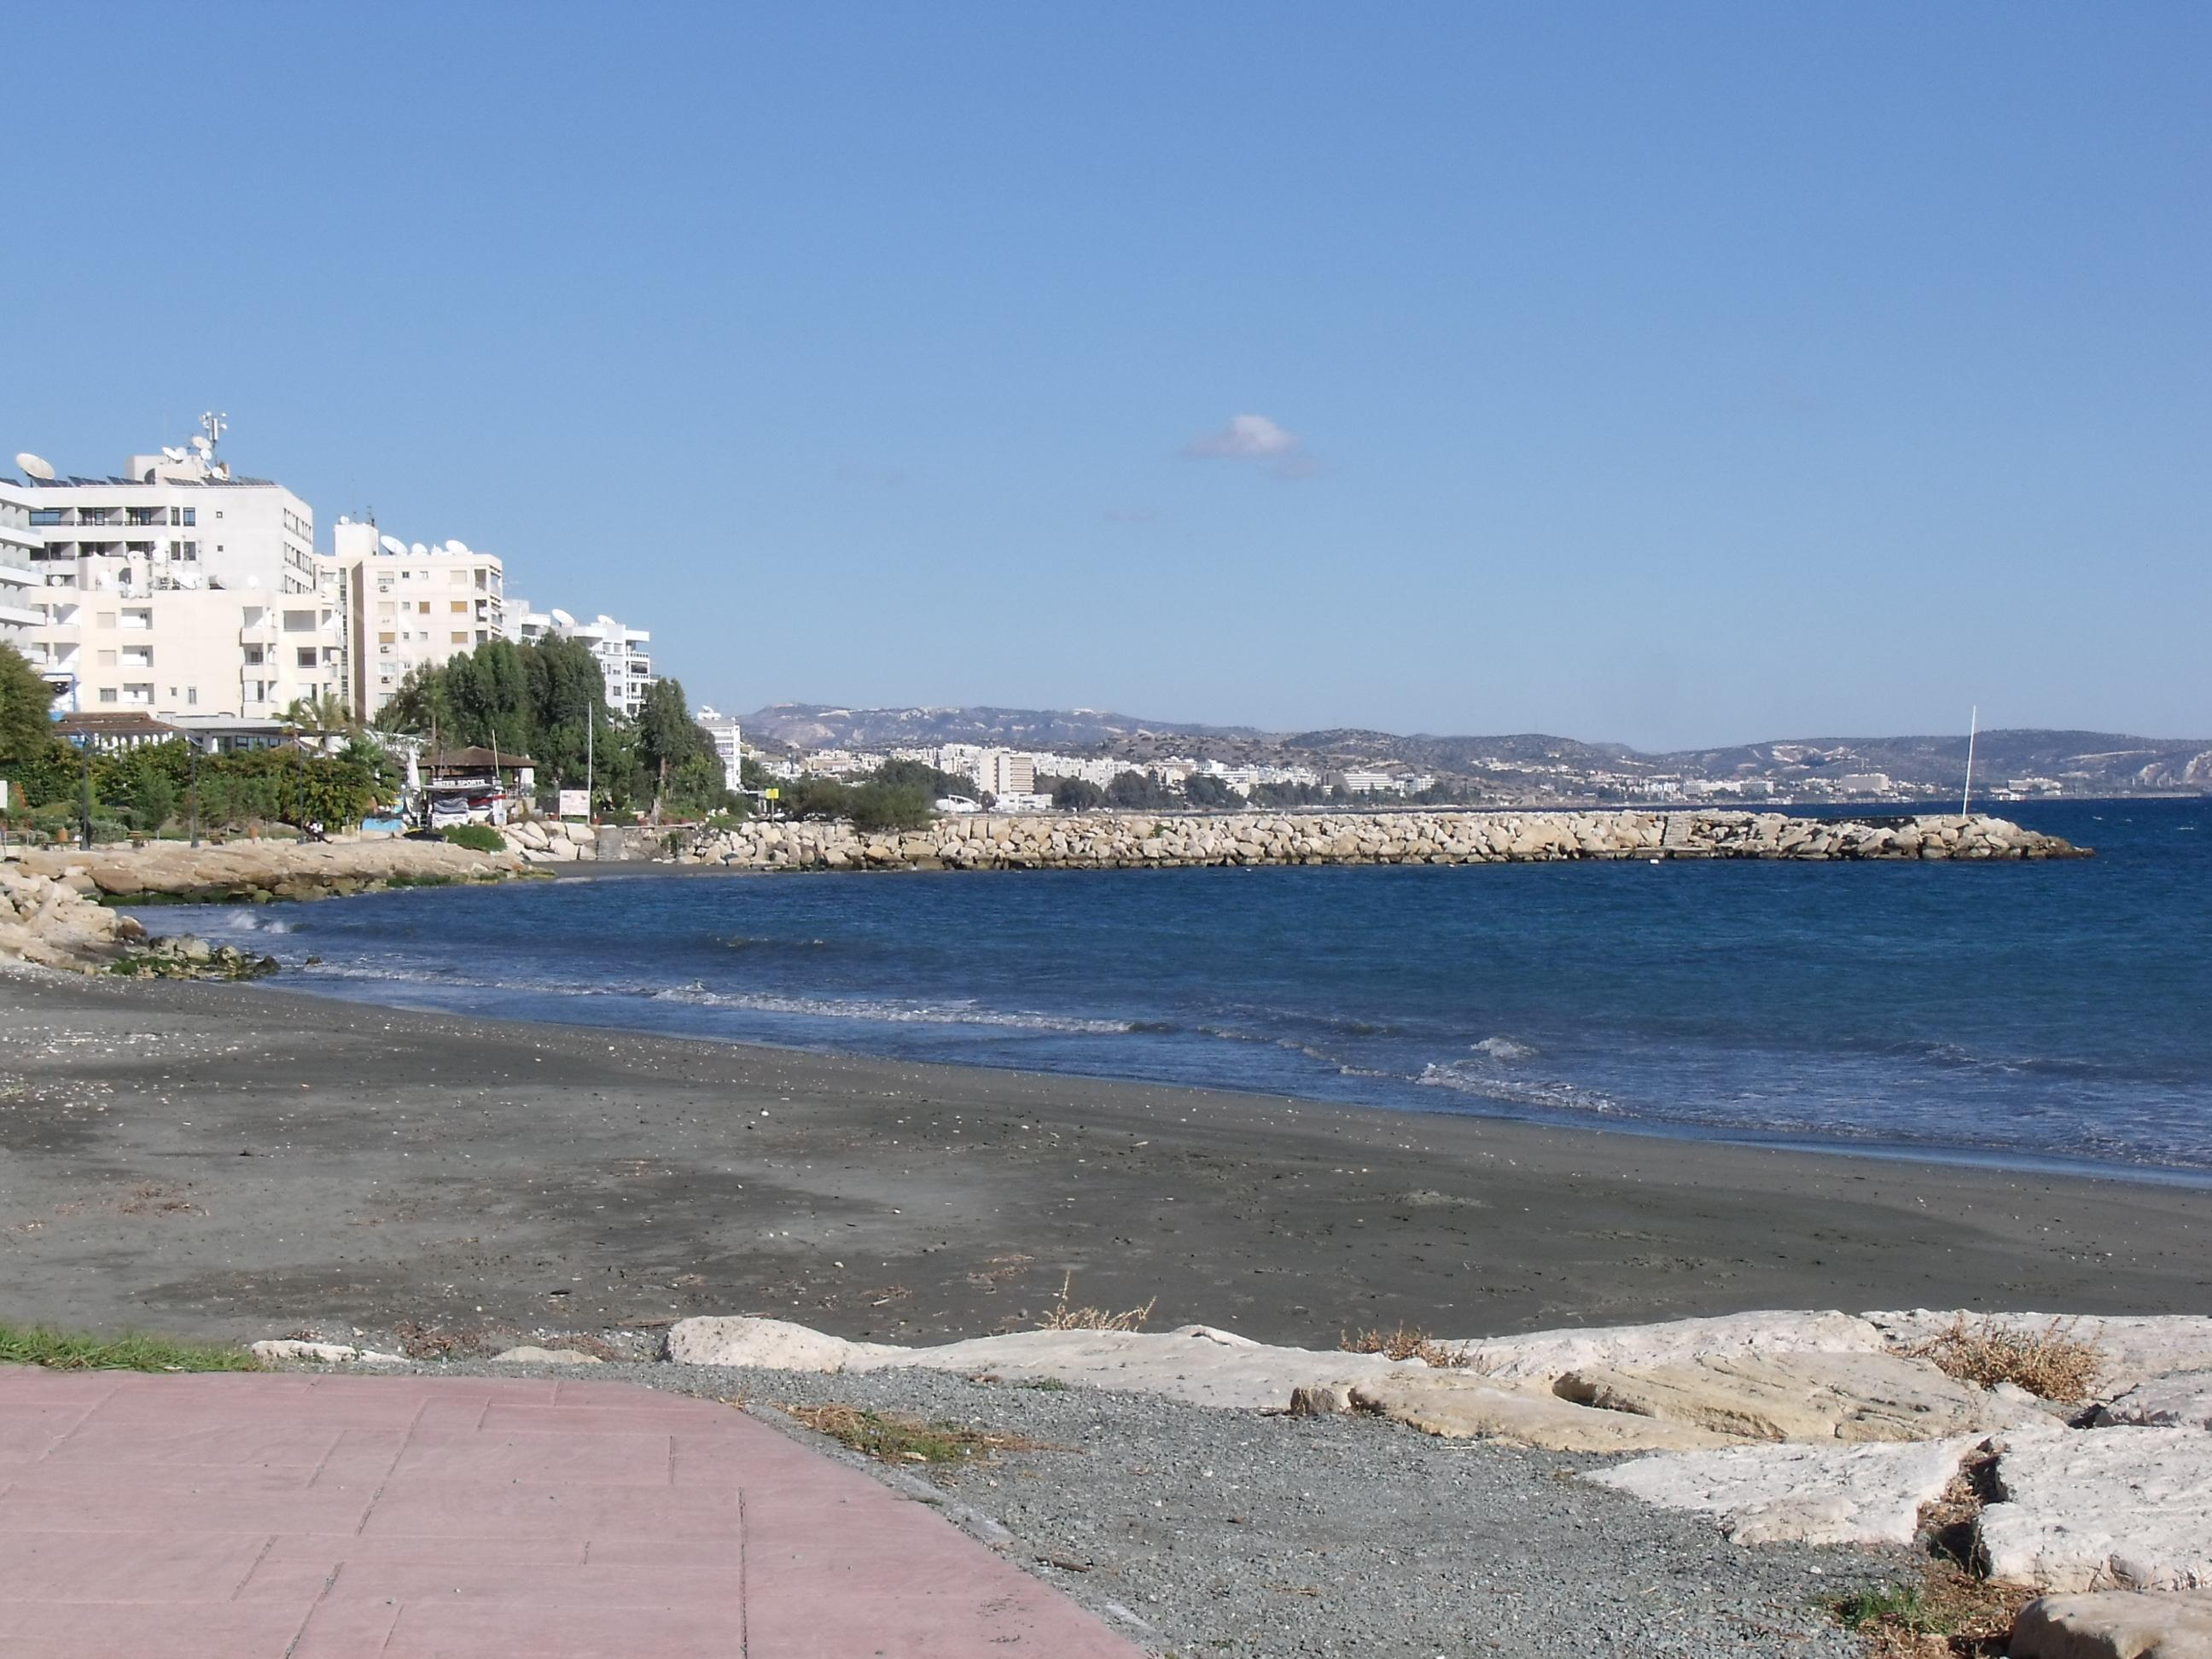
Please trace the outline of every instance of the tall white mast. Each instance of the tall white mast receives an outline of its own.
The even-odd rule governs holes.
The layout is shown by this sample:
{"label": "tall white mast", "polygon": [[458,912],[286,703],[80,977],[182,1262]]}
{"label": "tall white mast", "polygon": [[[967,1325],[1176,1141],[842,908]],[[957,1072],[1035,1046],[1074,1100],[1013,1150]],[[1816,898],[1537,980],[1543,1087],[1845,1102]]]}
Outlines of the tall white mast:
{"label": "tall white mast", "polygon": [[1976,738],[1978,732],[1978,706],[1974,706],[1970,714],[1970,732],[1965,783],[1962,792],[1961,817],[1968,816]]}

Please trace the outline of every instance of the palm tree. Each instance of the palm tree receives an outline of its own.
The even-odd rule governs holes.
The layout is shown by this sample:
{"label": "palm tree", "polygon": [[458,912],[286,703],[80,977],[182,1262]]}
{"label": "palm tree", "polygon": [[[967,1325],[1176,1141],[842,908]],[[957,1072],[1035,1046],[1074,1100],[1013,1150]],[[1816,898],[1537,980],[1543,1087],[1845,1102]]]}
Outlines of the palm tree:
{"label": "palm tree", "polygon": [[[341,696],[327,692],[295,699],[279,715],[280,721],[303,738],[310,733],[320,740],[340,733],[350,738],[358,737],[366,728]],[[319,749],[327,746],[319,741]]]}

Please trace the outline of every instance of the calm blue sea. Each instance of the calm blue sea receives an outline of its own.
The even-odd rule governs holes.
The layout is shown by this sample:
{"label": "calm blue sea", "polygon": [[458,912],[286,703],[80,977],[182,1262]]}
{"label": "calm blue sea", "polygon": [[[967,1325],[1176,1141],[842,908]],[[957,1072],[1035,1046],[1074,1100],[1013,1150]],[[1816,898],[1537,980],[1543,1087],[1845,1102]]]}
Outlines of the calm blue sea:
{"label": "calm blue sea", "polygon": [[2021,821],[2099,848],[2090,862],[1994,866],[1708,863],[773,877],[629,877],[472,890],[428,890],[210,915],[208,932],[274,951],[293,987],[377,1003],[1040,1071],[1229,1087],[1342,1103],[2037,1164],[2095,1162],[2171,1177],[2212,1171],[2212,805],[2174,801],[2016,806]]}

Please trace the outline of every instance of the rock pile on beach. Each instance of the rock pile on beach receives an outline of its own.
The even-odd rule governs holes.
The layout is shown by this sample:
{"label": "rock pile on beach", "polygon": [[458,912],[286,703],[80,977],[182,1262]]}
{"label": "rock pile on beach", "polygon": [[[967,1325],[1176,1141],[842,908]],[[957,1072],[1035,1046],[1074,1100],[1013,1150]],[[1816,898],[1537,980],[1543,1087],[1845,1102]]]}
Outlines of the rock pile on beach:
{"label": "rock pile on beach", "polygon": [[1874,820],[1810,819],[1775,813],[1625,811],[1390,811],[1369,814],[1231,814],[1167,817],[1117,813],[947,816],[917,831],[865,833],[843,822],[748,822],[729,829],[633,833],[632,855],[753,869],[1103,868],[1278,865],[1457,865],[1578,860],[1701,859],[2018,860],[2083,855],[2069,842],[1993,817],[1926,816]]}
{"label": "rock pile on beach", "polygon": [[127,947],[143,937],[138,923],[97,902],[97,889],[82,870],[47,874],[14,862],[0,863],[0,959],[21,961],[47,967],[78,969],[94,969],[120,957]]}

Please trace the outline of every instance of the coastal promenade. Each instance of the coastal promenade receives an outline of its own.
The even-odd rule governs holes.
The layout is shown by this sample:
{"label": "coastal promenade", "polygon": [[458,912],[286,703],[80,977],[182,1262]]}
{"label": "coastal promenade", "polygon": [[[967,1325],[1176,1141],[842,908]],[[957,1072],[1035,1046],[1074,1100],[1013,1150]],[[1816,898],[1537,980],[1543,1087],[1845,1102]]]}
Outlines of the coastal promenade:
{"label": "coastal promenade", "polygon": [[866,1655],[1133,1659],[1138,1651],[1091,1616],[915,1501],[795,1443],[728,1405],[626,1385],[542,1380],[230,1374],[168,1376],[0,1368],[0,1651],[29,1659],[161,1655],[166,1659],[422,1659],[450,1654],[840,1659]]}

